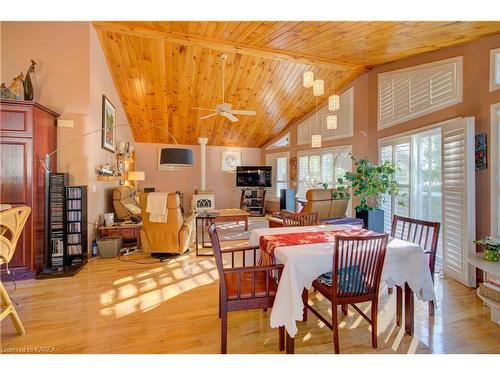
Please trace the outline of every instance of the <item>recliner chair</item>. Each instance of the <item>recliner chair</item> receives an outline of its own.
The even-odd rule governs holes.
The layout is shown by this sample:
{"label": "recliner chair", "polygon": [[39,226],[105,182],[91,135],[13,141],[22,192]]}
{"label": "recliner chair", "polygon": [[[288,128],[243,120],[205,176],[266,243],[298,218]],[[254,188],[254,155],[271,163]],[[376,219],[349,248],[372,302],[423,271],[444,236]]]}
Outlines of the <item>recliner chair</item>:
{"label": "recliner chair", "polygon": [[333,188],[327,189],[309,189],[306,193],[306,198],[307,202],[302,212],[309,213],[317,212],[320,220],[345,217],[348,204],[348,200],[344,199],[332,199],[332,193],[337,190]]}
{"label": "recliner chair", "polygon": [[141,193],[139,196],[140,206],[142,215],[143,225],[140,233],[143,251],[147,253],[172,253],[181,254],[185,252],[189,249],[190,239],[190,231],[189,226],[184,223],[184,219],[181,212],[180,205],[180,198],[178,194],[174,193],[168,193],[167,204],[167,223],[150,222],[149,218],[149,214],[146,210],[148,193]]}

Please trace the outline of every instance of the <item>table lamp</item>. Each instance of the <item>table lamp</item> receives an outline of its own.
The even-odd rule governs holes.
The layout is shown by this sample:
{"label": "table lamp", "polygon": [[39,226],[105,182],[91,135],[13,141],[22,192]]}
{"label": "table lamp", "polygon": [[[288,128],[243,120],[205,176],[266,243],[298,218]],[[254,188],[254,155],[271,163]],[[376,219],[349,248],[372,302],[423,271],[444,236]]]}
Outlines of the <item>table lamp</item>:
{"label": "table lamp", "polygon": [[144,181],[145,179],[145,172],[143,171],[129,171],[127,174],[127,180],[129,181],[133,181],[134,183],[135,190],[137,190],[137,181]]}

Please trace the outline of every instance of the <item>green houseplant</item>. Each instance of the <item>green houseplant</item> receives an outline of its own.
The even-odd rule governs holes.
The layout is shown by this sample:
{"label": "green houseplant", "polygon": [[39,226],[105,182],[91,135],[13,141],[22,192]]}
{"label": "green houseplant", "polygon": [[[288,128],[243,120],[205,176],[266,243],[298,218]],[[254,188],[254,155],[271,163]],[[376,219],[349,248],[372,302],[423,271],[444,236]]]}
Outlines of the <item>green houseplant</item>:
{"label": "green houseplant", "polygon": [[332,194],[333,199],[342,199],[349,198],[351,192],[354,197],[358,198],[358,203],[355,208],[356,212],[356,217],[363,219],[366,228],[378,232],[384,232],[384,211],[378,208],[382,194],[395,195],[398,193],[398,185],[394,176],[396,170],[392,162],[386,161],[380,164],[376,164],[365,158],[357,160],[351,155],[354,167],[353,173],[349,171],[345,172],[344,177],[337,180],[338,184],[337,191]]}

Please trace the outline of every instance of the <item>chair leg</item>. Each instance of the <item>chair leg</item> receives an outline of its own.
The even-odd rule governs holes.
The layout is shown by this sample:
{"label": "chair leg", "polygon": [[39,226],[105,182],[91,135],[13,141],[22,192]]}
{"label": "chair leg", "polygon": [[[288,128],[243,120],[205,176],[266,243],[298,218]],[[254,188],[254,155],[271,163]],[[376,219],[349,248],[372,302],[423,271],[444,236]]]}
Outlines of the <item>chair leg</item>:
{"label": "chair leg", "polygon": [[4,312],[11,311],[6,315],[10,315],[10,316],[18,334],[23,336],[26,332],[26,331],[17,312],[14,307],[10,298],[2,283],[0,281],[0,301]]}
{"label": "chair leg", "polygon": [[227,352],[227,321],[228,317],[227,314],[227,309],[225,305],[222,306],[221,319],[221,354],[226,354]]}
{"label": "chair leg", "polygon": [[220,287],[219,289],[219,316],[218,314],[220,320],[221,317],[221,298]]}
{"label": "chair leg", "polygon": [[334,346],[334,350],[335,354],[340,354],[339,342],[338,327],[338,314],[337,305],[332,304],[332,330]]}
{"label": "chair leg", "polygon": [[378,302],[379,301],[376,300],[372,301],[371,311],[372,331],[372,346],[373,348],[377,348],[377,327],[378,307]]}
{"label": "chair leg", "polygon": [[347,316],[348,314],[348,305],[346,304],[342,304],[341,306],[341,310],[344,316]]}
{"label": "chair leg", "polygon": [[400,286],[396,286],[396,324],[397,326],[401,326],[402,318],[402,314],[403,296],[402,289]]}
{"label": "chair leg", "polygon": [[280,326],[279,329],[279,350],[281,351],[285,350],[285,330],[284,326]]}
{"label": "chair leg", "polygon": [[303,308],[303,321],[305,322],[307,321],[308,313],[307,305],[308,303],[308,289],[304,288],[302,294],[302,299],[304,307]]}

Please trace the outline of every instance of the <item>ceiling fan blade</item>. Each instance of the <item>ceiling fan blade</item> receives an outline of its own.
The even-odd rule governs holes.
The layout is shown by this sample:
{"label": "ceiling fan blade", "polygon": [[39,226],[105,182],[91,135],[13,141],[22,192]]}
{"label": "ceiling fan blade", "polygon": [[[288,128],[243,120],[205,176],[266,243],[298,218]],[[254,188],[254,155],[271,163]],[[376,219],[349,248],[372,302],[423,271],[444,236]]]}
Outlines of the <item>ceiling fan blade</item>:
{"label": "ceiling fan blade", "polygon": [[216,116],[220,113],[212,113],[214,114],[210,114],[206,116],[200,118],[200,120],[208,119],[209,118],[215,116]]}
{"label": "ceiling fan blade", "polygon": [[233,114],[248,115],[256,115],[256,111],[252,110],[231,110],[232,115]]}
{"label": "ceiling fan blade", "polygon": [[232,114],[227,112],[222,112],[221,115],[225,117],[231,121],[232,122],[237,122],[240,120]]}
{"label": "ceiling fan blade", "polygon": [[217,110],[213,109],[204,108],[198,107],[193,107],[190,109],[195,110],[202,110],[207,111],[218,112]]}

